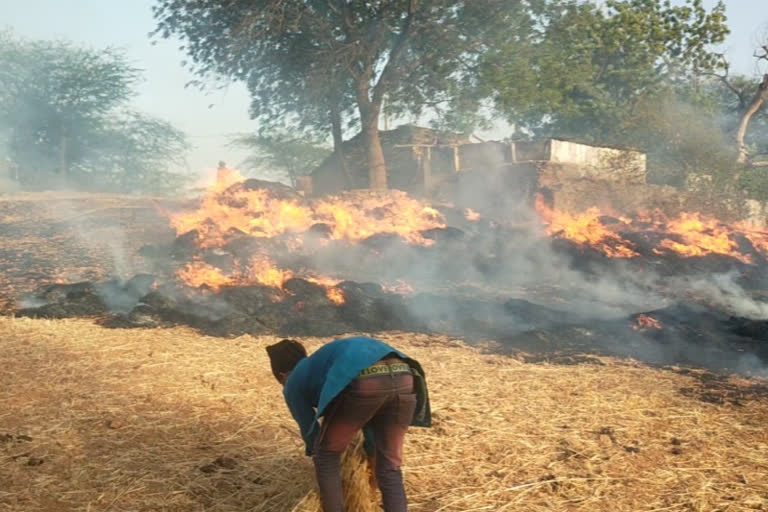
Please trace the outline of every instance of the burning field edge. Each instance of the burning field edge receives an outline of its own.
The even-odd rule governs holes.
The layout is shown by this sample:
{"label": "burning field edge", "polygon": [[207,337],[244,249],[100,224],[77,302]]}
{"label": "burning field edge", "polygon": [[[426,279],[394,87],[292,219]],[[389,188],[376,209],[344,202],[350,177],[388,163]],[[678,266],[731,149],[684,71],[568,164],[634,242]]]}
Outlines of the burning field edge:
{"label": "burning field edge", "polygon": [[[85,194],[29,194],[0,200],[0,312],[35,318],[100,317],[105,326],[146,328],[189,325],[206,334],[229,337],[243,335],[330,336],[348,332],[375,332],[393,330],[446,333],[466,339],[495,339],[502,342],[501,351],[536,351],[533,360],[580,360],[580,353],[632,357],[659,364],[683,364],[748,374],[767,375],[768,348],[764,301],[765,262],[755,246],[738,257],[715,253],[699,256],[663,254],[646,246],[644,257],[611,257],[612,249],[600,241],[624,240],[615,233],[609,236],[597,211],[574,217],[537,205],[551,239],[541,231],[505,226],[460,208],[426,204],[397,191],[377,193],[361,191],[310,203],[285,186],[251,179],[209,190],[200,201]],[[753,231],[735,235],[722,225],[696,223],[686,233],[702,235],[690,246],[725,252]],[[629,220],[616,219],[610,226],[624,226]],[[649,220],[643,229],[660,228]]]}
{"label": "burning field edge", "polygon": [[[713,376],[703,371],[653,368],[628,360],[594,357],[599,364],[552,365],[492,354],[451,337],[392,331],[379,336],[423,362],[429,380],[435,420],[433,429],[412,429],[407,439],[405,474],[412,511],[524,510],[529,511],[705,511],[768,510],[768,397],[765,380]],[[110,330],[83,319],[47,320],[0,317],[2,340],[0,386],[0,510],[224,511],[228,510],[289,511],[304,499],[313,487],[311,466],[269,369],[264,347],[276,337],[246,335],[231,339],[209,338],[187,328]],[[328,340],[302,337],[312,351]]]}

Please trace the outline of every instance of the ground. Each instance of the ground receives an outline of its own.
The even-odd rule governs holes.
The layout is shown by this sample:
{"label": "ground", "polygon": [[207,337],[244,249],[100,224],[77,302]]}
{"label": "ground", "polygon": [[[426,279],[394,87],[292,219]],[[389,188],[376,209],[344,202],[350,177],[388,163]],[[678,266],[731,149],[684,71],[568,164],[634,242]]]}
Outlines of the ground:
{"label": "ground", "polygon": [[[591,358],[589,363],[559,366],[486,353],[481,346],[470,347],[461,340],[419,334],[390,333],[380,337],[423,362],[429,383],[434,416],[433,429],[412,428],[407,438],[404,469],[411,510],[416,512],[487,511],[715,511],[768,510],[768,397],[766,382],[673,368],[651,368],[629,360]],[[276,339],[271,337],[208,338],[186,328],[121,330],[103,328],[88,320],[40,320],[0,317],[0,511],[290,511],[313,487],[313,474],[296,429],[269,369],[264,347]],[[327,339],[302,339],[312,351]]]}
{"label": "ground", "polygon": [[[553,359],[517,352],[505,357],[445,336],[393,332],[376,335],[423,362],[429,383],[435,423],[431,429],[412,429],[407,438],[404,469],[411,510],[417,512],[500,511],[717,511],[768,510],[768,382],[681,368],[661,368],[588,354],[566,359]],[[186,328],[111,330],[87,319],[37,320],[0,315],[0,512],[132,511],[291,511],[313,488],[313,473],[298,433],[269,369],[264,348],[275,337],[212,338]],[[190,206],[187,202],[116,196],[24,194],[0,199],[0,310],[9,311],[15,298],[45,283],[101,278],[123,271],[129,276],[145,269],[137,251],[142,245],[172,238],[166,211]],[[312,351],[328,339],[304,338]]]}
{"label": "ground", "polygon": [[44,284],[105,279],[115,274],[127,279],[138,272],[152,270],[138,253],[141,246],[154,242],[172,240],[175,233],[169,226],[167,210],[180,210],[189,203],[184,201],[121,195],[53,192],[0,195],[0,298],[0,311],[11,309],[18,298]]}

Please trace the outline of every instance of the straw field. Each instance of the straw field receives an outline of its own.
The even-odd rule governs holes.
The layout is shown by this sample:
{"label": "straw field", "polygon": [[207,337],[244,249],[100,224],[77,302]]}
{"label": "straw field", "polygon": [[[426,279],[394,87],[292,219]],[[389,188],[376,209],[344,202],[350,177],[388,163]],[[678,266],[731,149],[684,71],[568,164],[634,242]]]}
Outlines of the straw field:
{"label": "straw field", "polygon": [[[290,511],[311,503],[314,483],[310,459],[304,457],[301,440],[268,367],[264,346],[275,341],[273,337],[207,338],[185,328],[162,330],[109,330],[86,320],[36,320],[2,317],[0,327],[0,511]],[[524,363],[512,357],[492,355],[449,338],[393,332],[380,337],[421,361],[427,371],[435,420],[432,429],[412,429],[407,437],[405,475],[411,510],[418,512],[481,511],[717,511],[768,510],[768,389],[765,382],[602,359],[600,363],[564,366]],[[303,339],[311,350],[328,340]]]}

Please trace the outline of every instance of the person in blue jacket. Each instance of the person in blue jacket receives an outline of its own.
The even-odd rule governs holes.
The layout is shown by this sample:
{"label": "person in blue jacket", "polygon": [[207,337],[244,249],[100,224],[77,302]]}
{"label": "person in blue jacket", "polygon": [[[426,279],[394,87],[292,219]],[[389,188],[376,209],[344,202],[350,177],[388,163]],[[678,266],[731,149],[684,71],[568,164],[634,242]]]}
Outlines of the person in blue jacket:
{"label": "person in blue jacket", "polygon": [[313,457],[324,512],[344,512],[341,475],[341,454],[361,428],[366,435],[367,450],[375,452],[375,474],[386,512],[403,512],[408,510],[401,469],[404,436],[409,425],[430,427],[431,419],[430,406],[423,369],[418,362],[379,340],[367,337],[353,337],[332,341],[308,356],[305,347],[295,340],[283,340],[266,348],[273,374],[284,387],[283,394],[289,409],[297,423],[306,446],[306,454]]}

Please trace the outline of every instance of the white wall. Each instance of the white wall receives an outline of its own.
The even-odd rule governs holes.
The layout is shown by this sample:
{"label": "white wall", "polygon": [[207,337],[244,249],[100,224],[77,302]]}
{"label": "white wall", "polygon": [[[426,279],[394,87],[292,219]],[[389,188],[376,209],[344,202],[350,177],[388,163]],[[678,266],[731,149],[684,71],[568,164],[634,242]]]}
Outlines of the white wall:
{"label": "white wall", "polygon": [[549,162],[572,165],[578,167],[574,171],[578,178],[594,178],[612,181],[622,181],[645,182],[646,168],[646,154],[636,151],[599,147],[554,139],[549,141]]}

